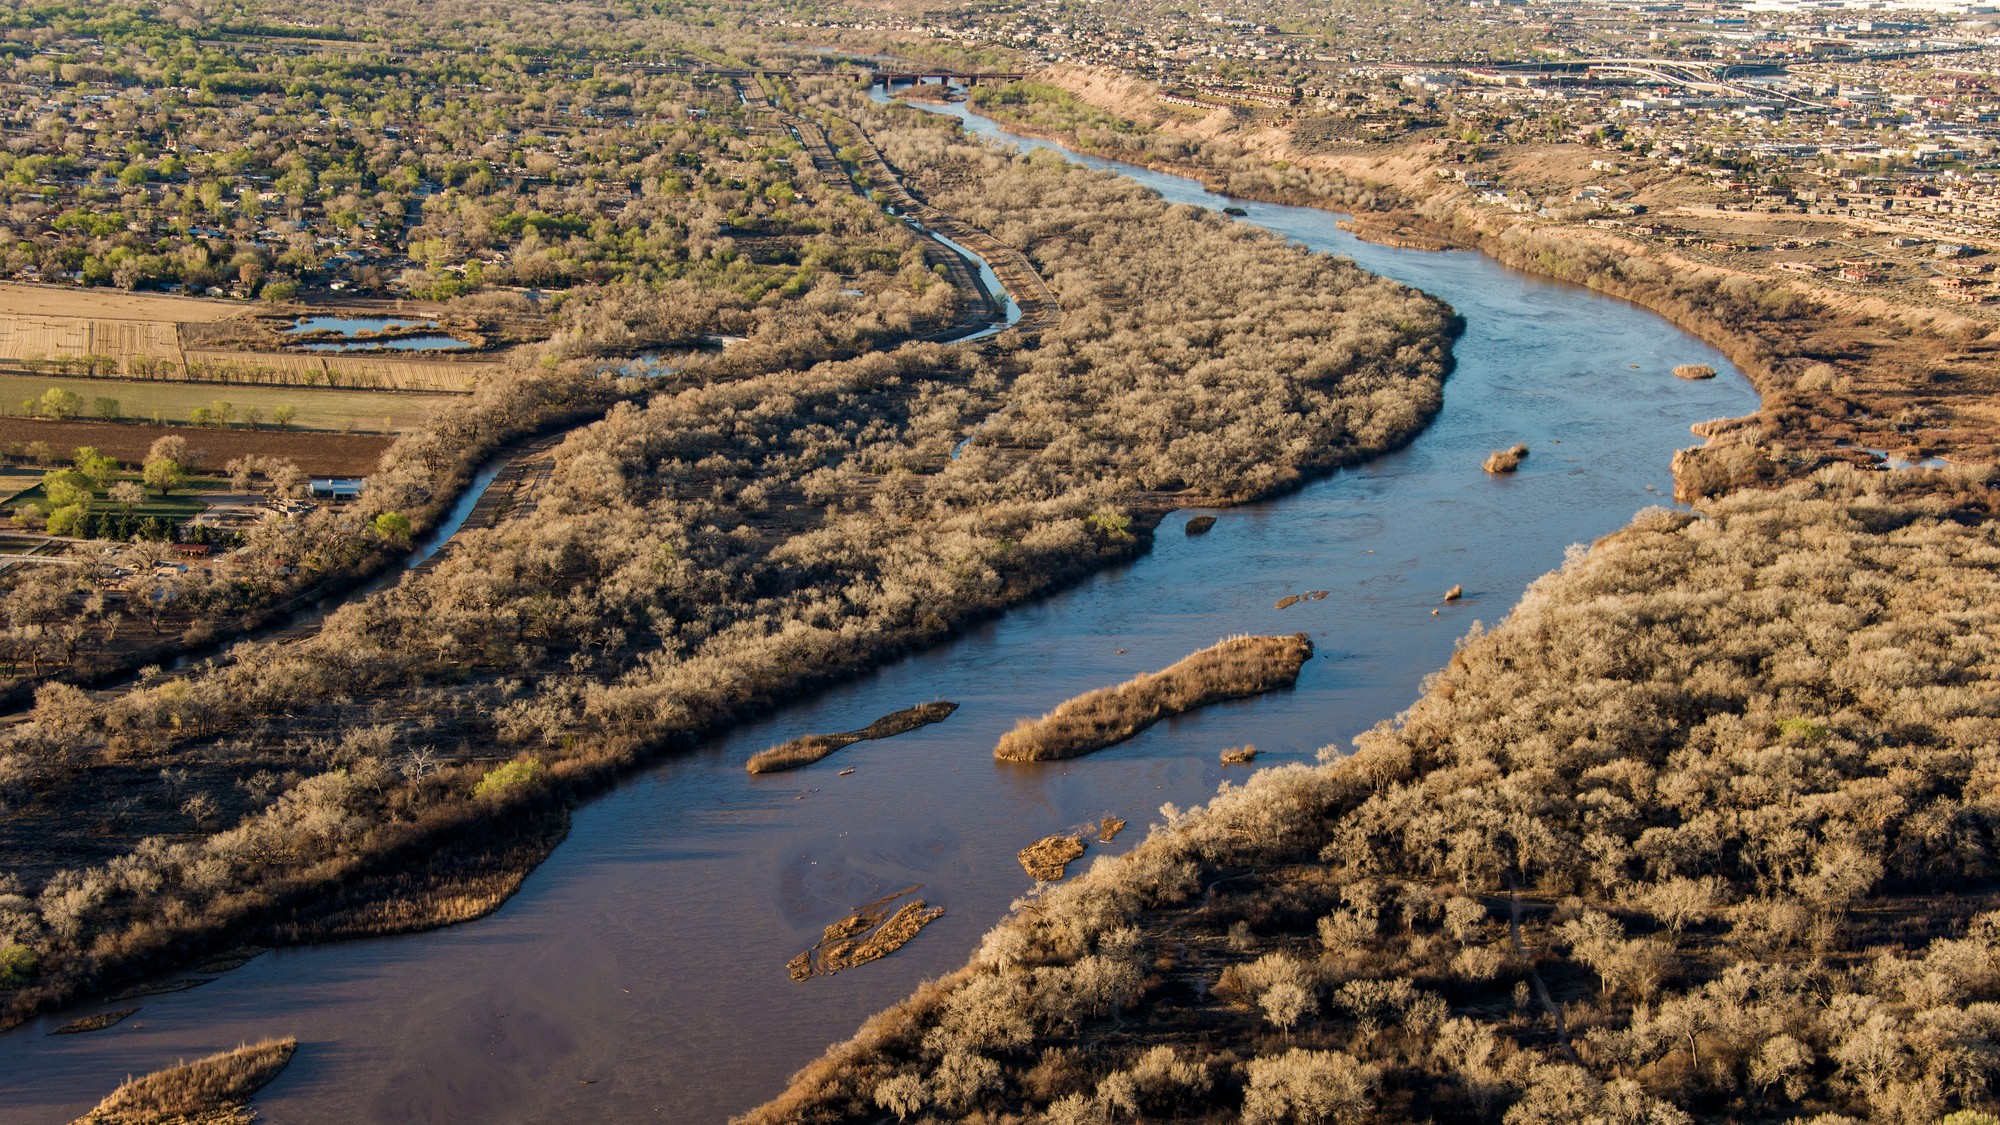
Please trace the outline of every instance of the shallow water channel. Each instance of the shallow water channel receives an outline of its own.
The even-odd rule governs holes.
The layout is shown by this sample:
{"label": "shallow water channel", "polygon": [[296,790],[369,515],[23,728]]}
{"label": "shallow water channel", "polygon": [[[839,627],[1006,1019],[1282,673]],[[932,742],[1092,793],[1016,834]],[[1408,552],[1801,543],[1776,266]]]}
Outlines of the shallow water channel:
{"label": "shallow water channel", "polygon": [[[1611,531],[1670,490],[1669,459],[1695,421],[1753,410],[1754,394],[1721,354],[1648,312],[1573,286],[1541,282],[1474,254],[1403,251],[1356,242],[1324,211],[1241,202],[1251,221],[1449,300],[1468,321],[1440,416],[1411,447],[1269,503],[1222,511],[1208,536],[1183,536],[1186,513],[1169,518],[1148,556],[842,687],[774,712],[646,772],[577,813],[571,836],[494,916],[444,931],[269,953],[199,989],[135,1001],[144,1010],[106,1032],[49,1038],[69,1018],[130,1004],[86,1004],[0,1036],[0,1119],[20,1125],[67,1122],[127,1076],[267,1035],[296,1035],[303,1046],[294,1064],[257,1099],[268,1123],[633,1121],[717,1122],[778,1092],[789,1074],[924,979],[958,966],[1029,882],[1013,852],[1037,838],[1111,813],[1133,821],[1109,852],[1141,839],[1162,803],[1197,804],[1245,767],[1220,767],[1220,748],[1254,742],[1259,766],[1304,761],[1407,706],[1474,619],[1497,621],[1534,577],[1561,564],[1565,548]],[[1186,716],[1082,761],[1026,766],[995,763],[990,749],[1006,728],[1079,692],[1157,668],[1231,633],[1302,630],[1320,646],[1294,690]],[[854,906],[915,883],[948,913],[890,959],[799,985],[784,964]],[[742,764],[756,750],[805,732],[845,730],[932,698],[962,704],[950,720],[894,739],[855,745],[807,770],[750,778]],[[1096,160],[1181,201],[1219,208],[1231,202],[1182,179]],[[1479,469],[1488,451],[1519,441],[1534,450],[1518,475],[1495,478]],[[1691,361],[1715,365],[1722,378],[1688,383],[1669,371]],[[1319,588],[1332,596],[1275,610],[1278,598]],[[1462,582],[1467,598],[1445,606],[1442,591]]]}

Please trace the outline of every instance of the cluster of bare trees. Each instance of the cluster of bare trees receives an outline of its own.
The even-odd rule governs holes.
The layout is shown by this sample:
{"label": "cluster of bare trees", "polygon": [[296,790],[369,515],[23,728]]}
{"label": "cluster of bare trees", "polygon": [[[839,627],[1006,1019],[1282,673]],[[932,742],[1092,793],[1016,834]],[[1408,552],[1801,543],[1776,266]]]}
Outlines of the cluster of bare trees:
{"label": "cluster of bare trees", "polygon": [[[777,370],[785,305],[750,326],[747,343],[620,386],[651,398],[621,403],[567,439],[530,516],[460,535],[437,567],[330,616],[320,636],[301,644],[247,647],[219,667],[143,687],[102,703],[52,690],[0,746],[13,820],[77,850],[23,856],[0,941],[30,952],[42,969],[10,997],[17,1012],[131,964],[282,910],[310,873],[351,873],[439,828],[495,818],[497,810],[591,784],[642,755],[961,627],[1140,548],[1144,518],[1195,495],[1255,497],[1407,439],[1435,407],[1444,373],[1446,314],[1436,303],[1351,267],[1158,201],[1106,177],[954,145],[934,153],[900,151],[908,170],[965,185],[951,198],[1016,236],[1076,303],[1074,322],[997,352],[924,344]],[[399,443],[369,494],[369,511],[419,511],[469,446],[509,427],[451,411]],[[66,827],[60,811],[115,763],[143,760],[185,773],[131,778],[115,823]],[[674,333],[699,320],[628,290],[598,300],[604,319]],[[868,331],[805,295],[796,314],[828,340]],[[589,385],[552,376],[519,381],[523,404],[559,405],[556,389]],[[45,748],[87,728],[92,742],[63,761]],[[178,811],[195,791],[211,797],[203,823]],[[516,759],[507,786],[488,784],[495,757]]]}
{"label": "cluster of bare trees", "polygon": [[1738,493],[1691,514],[1653,510],[1537,583],[1501,627],[1470,636],[1413,709],[1319,766],[1268,770],[1193,812],[1176,812],[1139,848],[1020,905],[967,967],[870,1024],[751,1120],[967,1119],[1000,1114],[1065,1123],[1173,1115],[1198,1120],[1690,1123],[1694,1121],[1935,1122],[1956,1111],[1992,1112],[2000,1069],[2000,899],[1995,848],[2000,732],[1990,703],[2000,674],[2000,531],[1954,518],[1989,490],[1989,473],[1868,474],[1837,466],[1781,491]]}

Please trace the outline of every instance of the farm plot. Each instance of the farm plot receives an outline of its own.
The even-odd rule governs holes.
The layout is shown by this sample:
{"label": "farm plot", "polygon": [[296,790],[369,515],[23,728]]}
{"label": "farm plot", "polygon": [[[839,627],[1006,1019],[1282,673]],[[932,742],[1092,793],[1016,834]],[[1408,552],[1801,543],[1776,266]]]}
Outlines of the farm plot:
{"label": "farm plot", "polygon": [[[435,408],[462,400],[456,395],[400,393],[301,387],[275,387],[133,380],[0,375],[0,414],[23,416],[35,413],[23,406],[26,400],[39,398],[55,387],[75,394],[82,404],[79,413],[108,420],[128,419],[170,424],[192,421],[196,409],[208,409],[211,422],[275,423],[281,409],[292,411],[288,425],[299,429],[346,432],[400,433],[418,424]],[[227,418],[218,404],[228,404]],[[116,408],[98,402],[108,399]]]}
{"label": "farm plot", "polygon": [[232,428],[202,428],[113,423],[65,422],[0,417],[0,447],[19,455],[35,443],[44,443],[55,458],[66,461],[74,448],[91,445],[106,455],[131,465],[142,462],[156,439],[173,434],[186,439],[194,452],[195,465],[218,470],[236,457],[252,454],[290,460],[306,473],[317,476],[364,476],[374,471],[381,456],[395,438],[386,434],[351,434]]}
{"label": "farm plot", "polygon": [[498,369],[500,362],[484,360],[432,360],[394,356],[350,356],[320,353],[252,352],[200,349],[185,351],[188,375],[201,381],[231,384],[273,384],[446,393],[470,393],[484,376]]}
{"label": "farm plot", "polygon": [[504,362],[504,352],[489,353],[480,358],[441,359],[407,354],[340,355],[269,348],[216,347],[218,341],[246,342],[258,338],[261,328],[209,328],[224,321],[246,322],[267,310],[249,303],[92,289],[72,289],[0,283],[0,369],[27,375],[51,373],[66,378],[90,377],[75,369],[94,366],[102,376],[139,376],[149,380],[220,383],[231,385],[293,386],[467,393]]}

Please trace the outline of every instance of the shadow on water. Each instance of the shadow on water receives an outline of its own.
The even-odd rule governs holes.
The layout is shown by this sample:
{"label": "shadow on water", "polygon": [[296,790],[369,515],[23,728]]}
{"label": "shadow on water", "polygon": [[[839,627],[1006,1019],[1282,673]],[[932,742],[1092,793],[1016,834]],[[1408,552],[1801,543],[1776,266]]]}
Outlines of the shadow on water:
{"label": "shadow on water", "polygon": [[[1534,577],[1561,564],[1566,546],[1610,532],[1671,489],[1668,460],[1695,421],[1753,410],[1754,394],[1718,352],[1642,309],[1574,287],[1537,281],[1471,253],[1428,254],[1359,244],[1327,212],[1242,202],[1248,220],[1448,299],[1468,321],[1440,416],[1411,446],[1272,502],[1221,511],[1207,536],[1182,535],[1183,513],[1167,520],[1147,557],[732,731],[649,771],[578,812],[571,836],[492,917],[433,933],[271,953],[201,989],[146,1000],[141,1014],[101,1034],[49,1038],[46,1032],[90,1005],[0,1036],[0,1118],[25,1125],[67,1122],[128,1075],[270,1034],[297,1034],[311,1046],[258,1100],[270,1123],[617,1121],[717,1122],[776,1093],[790,1073],[921,981],[957,967],[1029,882],[1013,852],[1040,836],[1113,814],[1133,822],[1106,853],[1140,841],[1163,803],[1196,804],[1247,769],[1218,763],[1220,748],[1254,742],[1260,767],[1307,761],[1408,705],[1475,618],[1497,621]],[[990,749],[1008,727],[1079,692],[1163,666],[1230,633],[1309,630],[1320,650],[1292,690],[1183,717],[1087,759],[1028,767],[995,764]],[[948,913],[891,959],[800,985],[783,965],[854,905],[915,883]],[[810,769],[752,778],[741,767],[751,752],[806,732],[853,729],[889,712],[935,698],[961,703],[952,719],[895,738],[853,745]],[[1175,177],[1115,167],[1182,203],[1234,204]],[[1519,441],[1534,451],[1518,475],[1496,480],[1479,469],[1488,451]],[[1725,377],[1697,384],[1672,377],[1672,366],[1708,362]],[[1277,599],[1321,588],[1332,596],[1276,610]],[[1446,605],[1442,592],[1461,582],[1472,596]]]}

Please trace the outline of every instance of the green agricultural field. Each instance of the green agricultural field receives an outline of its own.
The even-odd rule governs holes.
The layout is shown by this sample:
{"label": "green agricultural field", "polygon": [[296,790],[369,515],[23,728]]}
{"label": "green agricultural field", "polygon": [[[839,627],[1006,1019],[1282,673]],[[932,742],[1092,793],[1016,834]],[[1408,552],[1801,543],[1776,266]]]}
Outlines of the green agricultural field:
{"label": "green agricultural field", "polygon": [[188,425],[195,410],[222,402],[232,407],[231,424],[242,425],[252,410],[258,411],[262,426],[275,426],[276,411],[287,406],[296,411],[290,427],[309,430],[400,433],[416,426],[429,412],[441,405],[464,401],[463,396],[313,388],[261,387],[107,379],[83,379],[37,376],[0,376],[0,415],[19,416],[30,413],[22,407],[25,399],[38,398],[56,386],[80,396],[83,405],[76,417],[85,420],[100,418],[95,408],[98,399],[116,399],[118,419]]}

